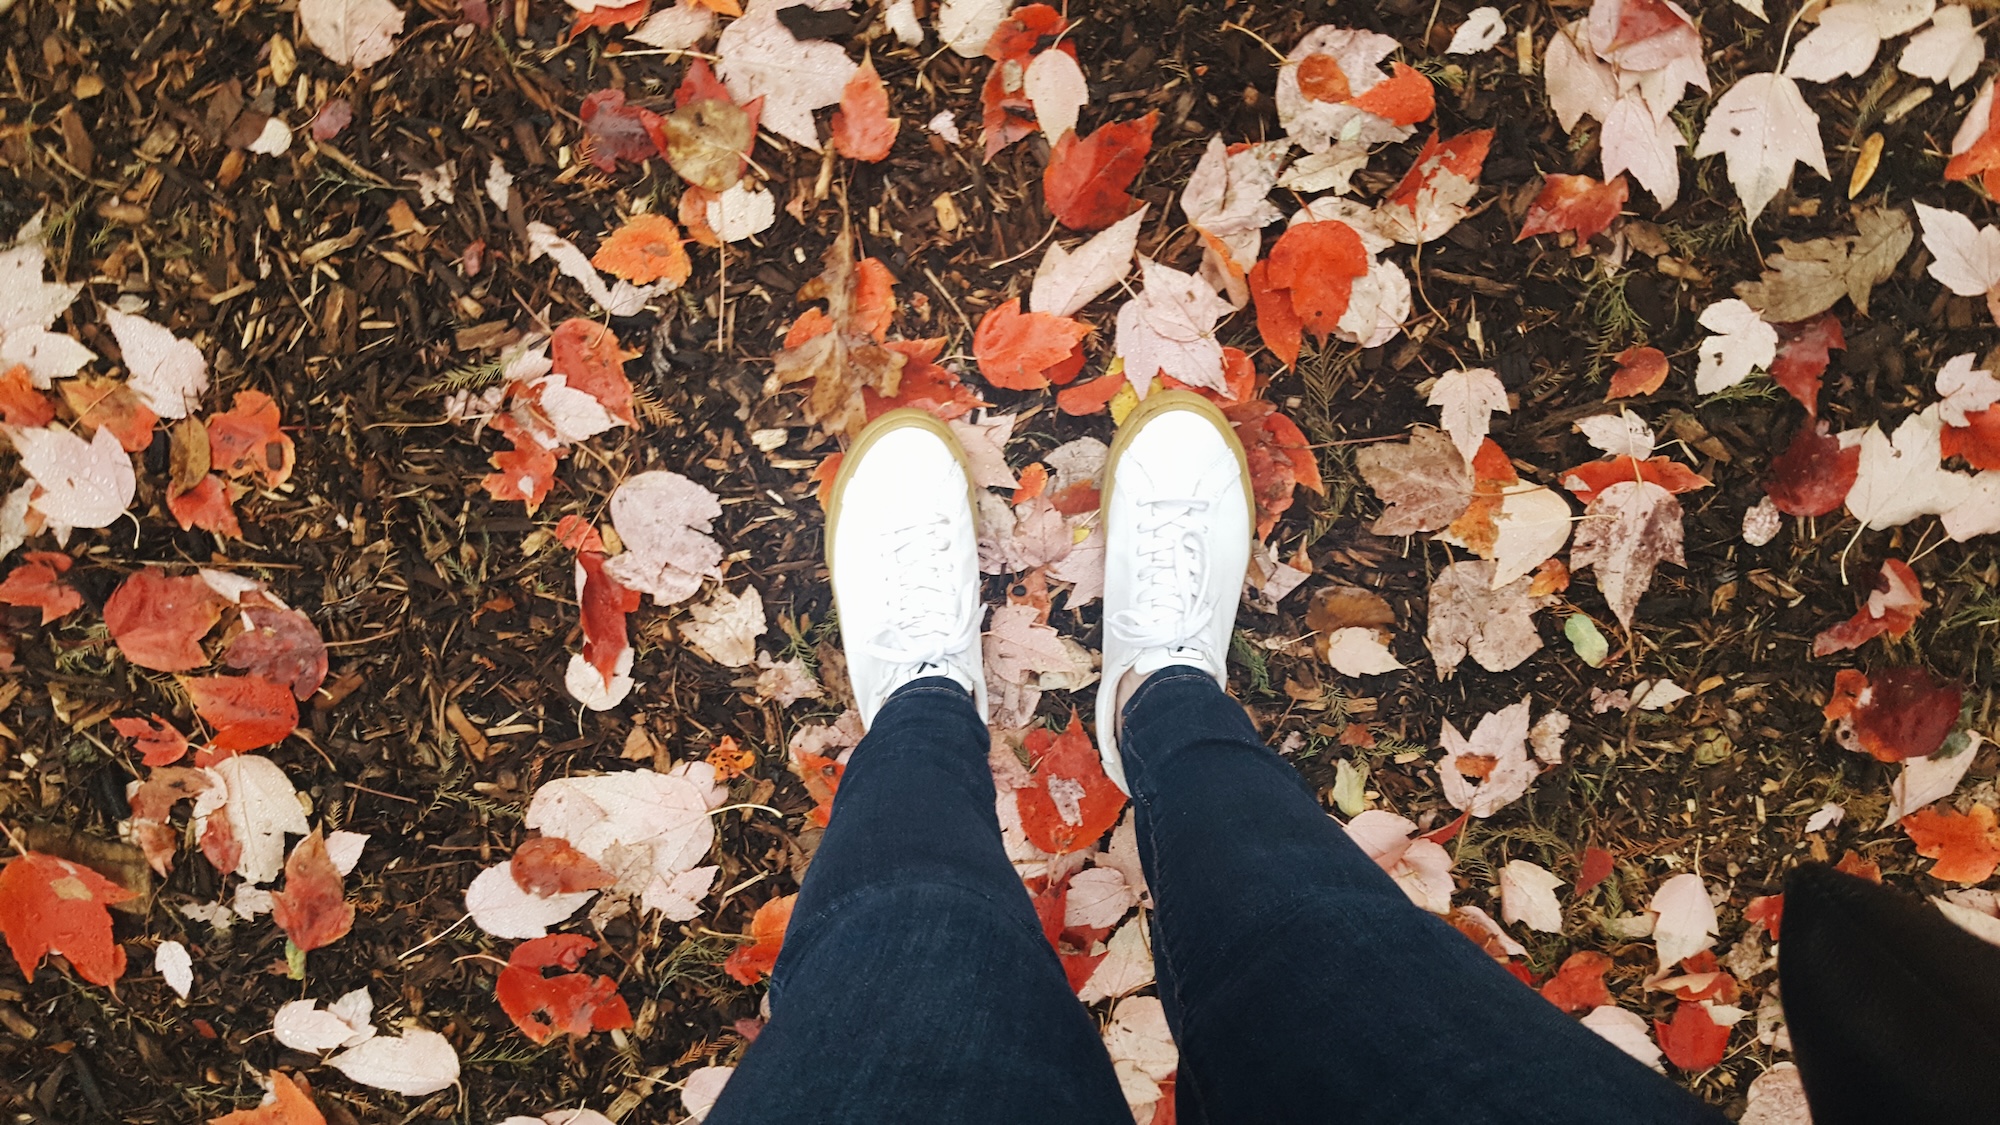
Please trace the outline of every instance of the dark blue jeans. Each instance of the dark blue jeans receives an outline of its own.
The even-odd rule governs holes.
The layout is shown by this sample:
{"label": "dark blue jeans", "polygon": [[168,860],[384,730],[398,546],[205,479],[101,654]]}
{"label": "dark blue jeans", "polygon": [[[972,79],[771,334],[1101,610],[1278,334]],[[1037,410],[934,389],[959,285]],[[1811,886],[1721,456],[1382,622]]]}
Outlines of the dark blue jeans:
{"label": "dark blue jeans", "polygon": [[[1654,1123],[1722,1121],[1721,1116],[1542,1000],[1441,920],[1421,910],[1328,818],[1290,765],[1262,745],[1244,712],[1201,671],[1170,667],[1151,677],[1128,704],[1122,743],[1142,862],[1158,908],[1152,924],[1158,990],[1181,1053],[1176,1106],[1181,1123],[1392,1122]],[[966,693],[946,679],[909,684],[886,705],[847,768],[829,827],[803,884],[771,985],[772,1020],[748,1051],[708,1120],[712,1124],[1132,1122],[1095,1025],[1073,994],[1002,846],[987,758],[989,737]]]}

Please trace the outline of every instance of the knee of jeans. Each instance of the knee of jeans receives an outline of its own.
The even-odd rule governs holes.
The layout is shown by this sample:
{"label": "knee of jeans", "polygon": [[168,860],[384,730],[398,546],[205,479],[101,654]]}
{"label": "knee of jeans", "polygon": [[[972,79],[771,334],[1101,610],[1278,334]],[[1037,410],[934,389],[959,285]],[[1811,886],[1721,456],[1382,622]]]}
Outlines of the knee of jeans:
{"label": "knee of jeans", "polygon": [[792,921],[773,978],[773,1000],[792,970],[823,952],[845,959],[881,949],[933,939],[977,958],[981,950],[999,943],[1048,947],[1024,890],[1018,882],[1007,888],[994,888],[941,873],[897,881],[895,885],[863,887],[845,893]]}

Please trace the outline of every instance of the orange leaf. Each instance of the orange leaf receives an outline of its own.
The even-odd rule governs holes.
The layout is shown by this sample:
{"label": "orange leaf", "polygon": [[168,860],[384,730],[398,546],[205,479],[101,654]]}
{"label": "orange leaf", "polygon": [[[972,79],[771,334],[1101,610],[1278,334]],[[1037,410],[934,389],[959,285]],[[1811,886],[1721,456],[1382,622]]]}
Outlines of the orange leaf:
{"label": "orange leaf", "polygon": [[141,754],[143,764],[150,767],[168,766],[182,758],[188,749],[189,743],[185,736],[167,720],[155,713],[150,720],[134,717],[115,718],[111,720],[114,730],[132,741]]}
{"label": "orange leaf", "polygon": [[1966,414],[1967,427],[1945,427],[1941,435],[1941,457],[1963,457],[1975,470],[2000,469],[2000,406]]}
{"label": "orange leaf", "polygon": [[743,12],[738,0],[690,0],[693,6],[705,8],[717,14],[732,17],[740,17]]}
{"label": "orange leaf", "polygon": [[1019,474],[1018,484],[1011,498],[1013,504],[1018,505],[1039,497],[1044,493],[1049,482],[1049,475],[1045,465],[1039,462],[1031,464]]}
{"label": "orange leaf", "polygon": [[308,951],[329,945],[347,935],[353,925],[355,910],[346,900],[342,877],[330,858],[321,831],[316,828],[294,848],[285,865],[286,882],[283,889],[272,892],[272,919],[298,949]]}
{"label": "orange leaf", "polygon": [[1303,341],[1303,324],[1293,304],[1288,289],[1272,284],[1270,277],[1270,262],[1266,260],[1254,263],[1247,278],[1255,308],[1259,334],[1266,347],[1287,367],[1295,366]]}
{"label": "orange leaf", "polygon": [[1617,217],[1628,197],[1629,189],[1623,174],[1616,176],[1609,182],[1600,182],[1587,175],[1550,174],[1528,210],[1516,242],[1541,234],[1574,231],[1579,243],[1585,243],[1602,231]]}
{"label": "orange leaf", "polygon": [[1314,53],[1299,61],[1296,74],[1301,94],[1311,100],[1332,104],[1346,104],[1352,97],[1351,83],[1335,56],[1323,53]]}
{"label": "orange leaf", "polygon": [[1269,535],[1277,520],[1291,505],[1295,486],[1301,485],[1315,492],[1324,492],[1315,456],[1297,425],[1265,400],[1255,399],[1224,408],[1245,450],[1257,504],[1257,534],[1260,539]]}
{"label": "orange leaf", "polygon": [[888,91],[869,59],[846,82],[839,107],[831,118],[831,141],[838,153],[849,158],[869,162],[879,162],[889,155],[900,125],[900,119],[890,117]]}
{"label": "orange leaf", "polygon": [[638,354],[624,349],[609,328],[584,318],[570,318],[557,327],[551,338],[550,351],[553,372],[564,376],[567,386],[592,396],[613,417],[630,426],[637,425],[633,410],[633,390],[624,372],[624,363]]}
{"label": "orange leaf", "polygon": [[896,306],[894,294],[895,277],[877,257],[862,258],[855,265],[853,301],[849,331],[858,335],[867,335],[879,343],[883,341],[890,327]]}
{"label": "orange leaf", "polygon": [[78,377],[59,381],[56,385],[86,435],[93,435],[99,427],[109,429],[126,452],[142,452],[150,446],[158,417],[125,382],[85,373]]}
{"label": "orange leaf", "polygon": [[[506,1013],[529,1040],[539,1044],[560,1033],[583,1038],[594,1031],[605,1031],[633,1026],[630,1011],[611,977],[572,972],[545,978],[541,970],[555,965],[574,970],[584,954],[595,948],[596,940],[578,934],[556,934],[528,941],[515,948],[496,982],[495,995]],[[538,1018],[544,1011],[550,1018],[546,1021]]]}
{"label": "orange leaf", "polygon": [[1613,963],[1610,957],[1594,951],[1580,951],[1569,956],[1550,979],[1539,989],[1543,998],[1567,1013],[1583,1012],[1612,1002],[1603,977]]}
{"label": "orange leaf", "polygon": [[1040,726],[1029,732],[1023,743],[1033,763],[1033,785],[1015,791],[1022,825],[1030,842],[1047,853],[1063,854],[1091,846],[1113,825],[1126,803],[1125,795],[1104,773],[1097,751],[1073,709],[1069,725],[1059,736]]}
{"label": "orange leaf", "polygon": [[1141,169],[1151,146],[1158,113],[1151,112],[1136,121],[1108,123],[1080,141],[1072,131],[1064,134],[1056,144],[1044,173],[1044,198],[1052,215],[1064,226],[1077,231],[1101,230],[1128,216],[1137,204],[1127,190]]}
{"label": "orange leaf", "polygon": [[1435,110],[1434,90],[1430,80],[1410,66],[1400,62],[1393,62],[1391,77],[1351,100],[1348,104],[1385,119],[1397,126],[1409,126],[1429,118]]}
{"label": "orange leaf", "polygon": [[1586,463],[1567,470],[1561,475],[1561,484],[1586,505],[1599,493],[1614,484],[1635,481],[1650,482],[1676,495],[1708,487],[1711,482],[1679,462],[1666,457],[1653,457],[1642,461],[1628,455]]}
{"label": "orange leaf", "polygon": [[610,28],[618,25],[635,26],[645,18],[652,0],[634,0],[634,2],[618,7],[601,7],[579,13],[571,29],[571,37],[579,35],[585,30],[593,28]]}
{"label": "orange leaf", "polygon": [[1016,69],[1012,73],[1018,75],[1026,63],[995,62],[983,84],[981,93],[983,160],[987,162],[1011,144],[1035,133],[1037,126],[1032,104],[1020,87],[1010,91],[1007,86],[1011,65]]}
{"label": "orange leaf", "polygon": [[208,1125],[325,1125],[325,1119],[306,1090],[279,1071],[271,1070],[269,1075],[273,1100],[251,1109],[239,1110],[209,1120]]}
{"label": "orange leaf", "polygon": [[984,56],[999,62],[1014,61],[1025,67],[1031,60],[1032,55],[1049,47],[1068,27],[1068,23],[1057,9],[1047,4],[1038,3],[1014,8],[998,26],[983,49]]}
{"label": "orange leaf", "polygon": [[212,467],[233,478],[261,473],[267,486],[274,487],[288,479],[294,467],[296,454],[292,440],[280,430],[280,409],[267,395],[257,391],[237,392],[232,410],[211,416],[207,421]]}
{"label": "orange leaf", "polygon": [[183,530],[196,528],[232,538],[242,538],[240,523],[234,512],[229,488],[221,477],[212,473],[204,475],[195,488],[179,493],[169,486],[167,497],[168,510]]}
{"label": "orange leaf", "polygon": [[743,775],[755,766],[757,759],[755,751],[748,748],[740,747],[732,736],[723,736],[703,759],[715,769],[717,781],[727,781]]}
{"label": "orange leaf", "polygon": [[591,260],[595,267],[614,276],[642,285],[664,280],[676,288],[687,280],[691,271],[691,262],[684,248],[679,228],[670,217],[654,213],[646,213],[632,217],[602,242]]}
{"label": "orange leaf", "polygon": [[720,238],[708,224],[706,216],[706,206],[720,198],[717,194],[695,185],[689,185],[683,192],[677,206],[680,224],[686,229],[690,238],[699,244],[718,249],[722,244]]}
{"label": "orange leaf", "polygon": [[81,978],[101,986],[110,986],[123,974],[127,960],[123,948],[115,942],[106,906],[133,898],[133,893],[90,868],[53,856],[28,851],[0,871],[0,926],[15,961],[29,982],[43,957],[52,952],[65,956]]}
{"label": "orange leaf", "polygon": [[1822,656],[1859,647],[1873,637],[1885,634],[1899,638],[1907,632],[1926,605],[1922,597],[1920,580],[1905,561],[1892,558],[1885,560],[1862,605],[1850,619],[1823,631],[1814,638],[1813,656]]}
{"label": "orange leaf", "polygon": [[296,701],[289,687],[255,675],[186,677],[180,681],[193,702],[197,716],[212,728],[211,746],[197,753],[196,765],[207,766],[240,752],[276,745],[295,729],[298,717]]}
{"label": "orange leaf", "polygon": [[1940,880],[1968,886],[1986,881],[2000,864],[2000,830],[1996,830],[1996,814],[1990,806],[1975,804],[1967,813],[1931,806],[1905,817],[1901,823],[1906,833],[1915,844],[1919,855],[1937,860],[1929,873]]}
{"label": "orange leaf", "polygon": [[1050,385],[1044,372],[1067,359],[1092,328],[1073,319],[1040,312],[1022,314],[1018,297],[987,311],[974,334],[973,351],[982,375],[991,385],[1012,390],[1038,390]]}
{"label": "orange leaf", "polygon": [[891,396],[882,396],[871,387],[863,386],[862,393],[868,419],[872,420],[891,409],[907,406],[924,410],[946,421],[961,417],[978,407],[989,405],[955,373],[936,364],[946,342],[945,338],[885,341],[884,348],[906,356],[897,392]]}
{"label": "orange leaf", "polygon": [[1479,179],[1495,130],[1483,128],[1442,140],[1435,130],[1404,177],[1388,195],[1385,203],[1409,208],[1414,215],[1421,206],[1421,195],[1424,189],[1435,184],[1439,175],[1450,174],[1470,181]]}
{"label": "orange leaf", "polygon": [[68,570],[72,564],[70,557],[58,552],[30,552],[23,555],[24,561],[15,567],[0,584],[0,603],[39,608],[41,612],[41,624],[48,624],[79,608],[84,603],[81,594],[60,579],[60,575]]}
{"label": "orange leaf", "polygon": [[809,478],[816,483],[816,498],[824,511],[830,501],[831,493],[844,455],[841,451],[824,457]]}
{"label": "orange leaf", "polygon": [[525,435],[510,449],[492,454],[488,461],[497,471],[482,478],[482,485],[495,500],[523,500],[530,514],[537,510],[551,489],[557,461],[556,453],[541,447]]}
{"label": "orange leaf", "polygon": [[1770,934],[1773,941],[1780,941],[1780,936],[1784,903],[1784,894],[1754,897],[1748,900],[1743,911],[1746,920],[1754,924],[1761,924]]}
{"label": "orange leaf", "polygon": [[1668,360],[1664,352],[1654,347],[1635,346],[1626,349],[1613,359],[1619,366],[1612,376],[1606,396],[1607,401],[1618,398],[1651,395],[1662,386],[1669,372]]}
{"label": "orange leaf", "polygon": [[[1784,452],[1772,460],[1763,485],[1779,512],[1794,516],[1818,516],[1839,510],[1858,476],[1860,453],[1859,444],[1844,448],[1838,436],[1831,434],[1827,421],[1809,422],[1798,431]],[[1944,431],[1947,441],[1952,431]]]}
{"label": "orange leaf", "polygon": [[615,884],[615,878],[597,862],[561,837],[541,836],[526,841],[518,847],[510,861],[510,872],[517,886],[531,894],[542,896],[606,888]]}
{"label": "orange leaf", "polygon": [[734,979],[745,985],[754,985],[768,975],[777,961],[797,896],[793,894],[773,898],[762,904],[753,915],[750,933],[754,943],[737,948],[724,962],[725,971]]}
{"label": "orange leaf", "polygon": [[592,551],[600,553],[604,552],[604,543],[596,527],[578,515],[571,514],[561,517],[553,534],[560,545],[575,551]]}
{"label": "orange leaf", "polygon": [[[129,796],[130,822],[133,838],[140,846],[150,866],[161,875],[170,874],[182,834],[166,824],[173,806],[181,800],[195,798],[213,786],[210,776],[202,769],[166,766],[152,769],[146,778]],[[212,817],[203,840],[204,851],[213,855],[220,851],[222,842],[217,830],[227,825],[227,817]],[[217,864],[219,871],[234,871],[237,856],[223,855],[226,864]],[[209,837],[215,837],[216,852],[211,852]],[[131,731],[119,725],[120,732],[130,735]],[[136,720],[113,720],[115,724]],[[161,729],[172,730],[161,721]],[[185,739],[178,744],[185,750]]]}
{"label": "orange leaf", "polygon": [[1103,376],[1084,383],[1075,383],[1058,392],[1057,403],[1062,413],[1077,416],[1090,415],[1103,412],[1122,387],[1129,385],[1123,374]]}
{"label": "orange leaf", "polygon": [[831,807],[846,765],[830,757],[808,752],[795,753],[793,765],[809,795],[815,802],[815,807],[808,812],[808,821],[822,828],[829,824]]}
{"label": "orange leaf", "polygon": [[28,428],[44,426],[55,418],[54,406],[48,397],[35,387],[27,367],[23,365],[15,365],[0,377],[0,420],[8,425]]}
{"label": "orange leaf", "polygon": [[173,577],[150,565],[130,575],[104,604],[104,619],[114,642],[130,662],[155,671],[178,672],[198,668],[209,662],[199,643],[219,619],[226,604],[199,575]]}
{"label": "orange leaf", "polygon": [[1779,328],[1782,343],[1769,369],[1772,379],[1805,407],[1809,419],[1816,417],[1822,376],[1830,362],[1829,350],[1844,350],[1846,346],[1841,325],[1837,317],[1829,312],[1807,322],[1784,325]]}
{"label": "orange leaf", "polygon": [[1991,180],[1995,171],[2000,171],[2000,98],[1996,98],[1989,109],[1985,130],[1967,150],[1951,157],[1945,168],[1944,177],[1947,181],[1965,180],[1978,175]]}
{"label": "orange leaf", "polygon": [[1303,328],[1322,340],[1334,330],[1349,304],[1353,282],[1368,271],[1368,255],[1358,235],[1350,226],[1336,220],[1300,223],[1288,228],[1272,247],[1268,260],[1267,280],[1272,288],[1289,291],[1289,301]]}
{"label": "orange leaf", "polygon": [[1927,756],[1939,748],[1957,725],[1963,699],[1962,689],[1955,683],[1938,683],[1921,667],[1909,666],[1865,674],[1848,668],[1837,674],[1834,695],[1823,711],[1827,719],[1849,718],[1860,747],[1880,761],[1894,761]]}
{"label": "orange leaf", "polygon": [[1730,1028],[1716,1025],[1705,1007],[1699,1003],[1680,1001],[1671,1023],[1655,1019],[1655,1031],[1663,1054],[1677,1067],[1685,1071],[1706,1070],[1719,1064],[1725,1055]]}

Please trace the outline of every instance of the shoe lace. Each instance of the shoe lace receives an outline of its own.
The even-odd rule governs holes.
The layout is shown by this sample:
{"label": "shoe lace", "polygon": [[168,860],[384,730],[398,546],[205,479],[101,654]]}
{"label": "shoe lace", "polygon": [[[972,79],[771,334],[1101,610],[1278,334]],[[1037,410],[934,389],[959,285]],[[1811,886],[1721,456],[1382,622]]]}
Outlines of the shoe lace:
{"label": "shoe lace", "polygon": [[1142,502],[1136,529],[1140,565],[1136,572],[1132,606],[1113,615],[1108,624],[1120,641],[1142,648],[1182,648],[1205,629],[1216,610],[1211,598],[1204,597],[1208,550],[1200,516],[1210,507],[1208,501],[1181,498]]}
{"label": "shoe lace", "polygon": [[934,514],[890,531],[888,549],[894,565],[890,594],[892,601],[888,622],[876,636],[863,642],[863,648],[872,656],[887,663],[922,668],[928,666],[942,667],[950,654],[961,652],[978,637],[979,625],[977,586],[962,583],[955,569],[951,549],[952,524],[948,515]]}

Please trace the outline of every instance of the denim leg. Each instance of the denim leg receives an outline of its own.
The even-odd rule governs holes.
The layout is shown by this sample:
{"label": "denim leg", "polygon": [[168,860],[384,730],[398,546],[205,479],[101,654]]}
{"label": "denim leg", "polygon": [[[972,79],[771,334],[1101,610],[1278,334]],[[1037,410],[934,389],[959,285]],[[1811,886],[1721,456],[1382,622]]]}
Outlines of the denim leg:
{"label": "denim leg", "polygon": [[900,690],[884,707],[845,771],[828,828],[802,885],[771,985],[772,1019],[747,1052],[708,1120],[713,1125],[809,1122],[1132,1123],[1095,1025],[1073,994],[1034,913],[1029,895],[1003,852],[987,755],[990,738],[967,693],[948,679],[928,678]]}
{"label": "denim leg", "polygon": [[1242,709],[1199,669],[1168,667],[1147,680],[1126,707],[1121,745],[1134,799],[1139,852],[1156,902],[1154,954],[1161,996],[1182,1053],[1176,1103],[1184,1122],[1441,1122],[1590,1123],[1721,1122],[1720,1115],[1541,999],[1440,919],[1417,908],[1320,807],[1291,766],[1263,745]]}

